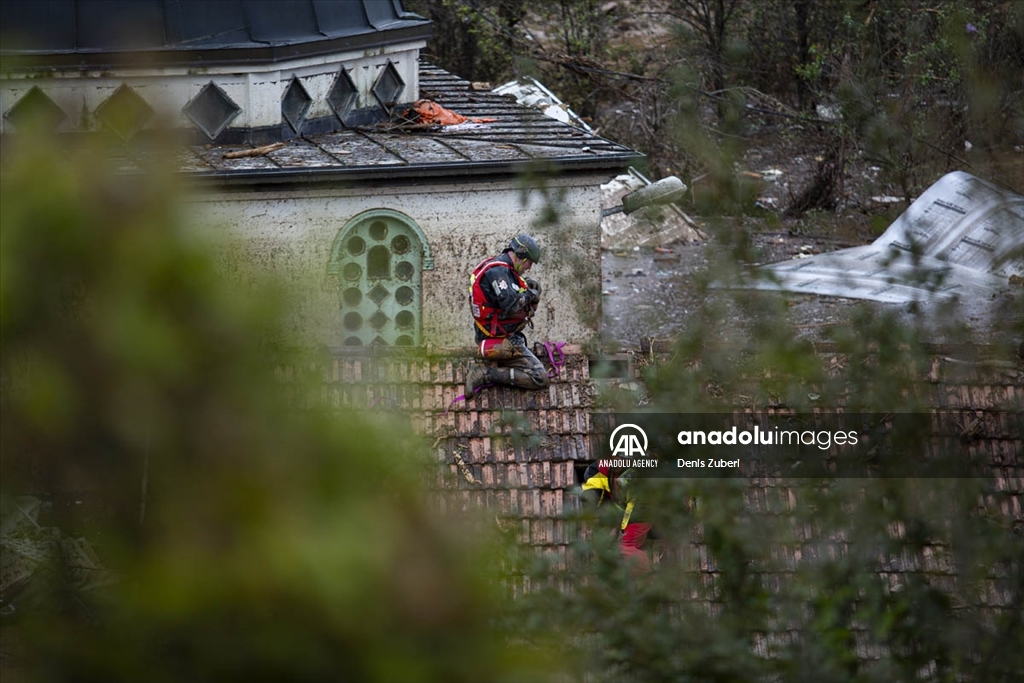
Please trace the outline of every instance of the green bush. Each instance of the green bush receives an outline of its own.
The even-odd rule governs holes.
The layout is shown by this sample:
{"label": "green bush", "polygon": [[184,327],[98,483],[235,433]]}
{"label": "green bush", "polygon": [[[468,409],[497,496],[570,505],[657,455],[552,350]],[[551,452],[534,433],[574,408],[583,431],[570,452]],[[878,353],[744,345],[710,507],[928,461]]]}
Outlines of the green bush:
{"label": "green bush", "polygon": [[[54,588],[45,601],[5,622],[5,671],[32,680],[176,681],[265,680],[469,681],[538,679],[543,659],[535,649],[527,657],[512,647],[494,624],[501,597],[493,589],[495,546],[485,533],[465,533],[466,521],[443,517],[424,487],[438,481],[426,446],[388,419],[331,411],[307,398],[316,394],[297,380],[286,386],[274,378],[275,367],[301,368],[309,359],[288,354],[279,345],[283,297],[274,282],[244,288],[223,278],[207,244],[185,218],[187,201],[173,168],[153,160],[175,158],[168,150],[129,160],[88,144],[70,150],[21,134],[4,148],[0,277],[3,493],[74,491],[102,500],[103,512],[86,532],[105,565],[123,577],[115,586],[86,594]],[[12,670],[7,650],[8,635],[16,644]]]}

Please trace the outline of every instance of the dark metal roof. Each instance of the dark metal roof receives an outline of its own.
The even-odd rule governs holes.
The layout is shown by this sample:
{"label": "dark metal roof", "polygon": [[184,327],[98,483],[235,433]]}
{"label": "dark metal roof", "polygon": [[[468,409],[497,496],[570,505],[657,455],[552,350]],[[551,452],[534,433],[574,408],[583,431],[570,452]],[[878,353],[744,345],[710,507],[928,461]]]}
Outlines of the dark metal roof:
{"label": "dark metal roof", "polygon": [[3,34],[2,55],[20,55],[29,66],[99,66],[117,62],[130,63],[145,54],[145,65],[175,64],[204,65],[258,61],[269,61],[334,52],[341,48],[358,48],[430,37],[430,20],[405,11],[400,0],[1,0],[0,5],[0,30]]}
{"label": "dark metal roof", "polygon": [[194,146],[183,155],[183,171],[228,183],[307,182],[311,180],[406,179],[418,180],[427,177],[506,175],[530,170],[595,171],[614,173],[638,162],[643,156],[637,151],[553,119],[506,96],[471,89],[470,83],[434,66],[420,64],[420,95],[464,116],[497,119],[493,122],[448,127],[405,125],[398,118],[372,126],[292,139],[285,147],[258,156],[231,158],[224,156],[249,147],[236,145]]}

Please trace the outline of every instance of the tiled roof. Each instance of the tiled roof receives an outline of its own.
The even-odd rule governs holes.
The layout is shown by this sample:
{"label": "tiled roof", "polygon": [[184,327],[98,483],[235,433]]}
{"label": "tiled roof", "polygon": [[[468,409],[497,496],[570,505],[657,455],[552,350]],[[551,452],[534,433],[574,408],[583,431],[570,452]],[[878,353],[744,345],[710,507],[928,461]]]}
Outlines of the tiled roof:
{"label": "tiled roof", "polygon": [[[340,349],[323,371],[327,395],[336,407],[382,407],[409,415],[411,424],[431,442],[433,452],[447,470],[445,505],[461,508],[484,507],[517,531],[520,539],[564,559],[576,533],[563,514],[572,503],[577,468],[593,458],[593,414],[597,409],[595,383],[590,374],[590,360],[576,348],[569,353],[562,371],[544,391],[530,391],[490,386],[470,401],[460,400],[469,353],[423,358],[391,350],[375,355],[354,355]],[[954,415],[964,428],[957,441],[972,455],[981,455],[993,464],[993,481],[978,507],[1024,531],[1024,369],[980,366],[968,369],[937,358],[931,374],[925,380],[935,410]],[[744,494],[750,514],[777,517],[794,510],[797,487],[783,478],[747,479]],[[843,553],[842,544],[822,544],[811,529],[795,529],[793,538],[804,543],[778,550],[781,564],[794,566],[821,553]],[[949,549],[925,549],[912,556],[887,559],[880,571],[891,574],[913,571],[935,572]],[[669,549],[666,558],[678,554],[683,564],[713,580],[717,570],[699,533],[688,547]]]}
{"label": "tiled roof", "polygon": [[287,182],[292,181],[386,179],[463,176],[473,178],[489,174],[512,174],[537,169],[538,161],[563,171],[623,170],[643,157],[637,151],[548,117],[505,96],[474,88],[470,82],[423,62],[420,67],[420,95],[464,116],[497,121],[449,126],[403,124],[397,116],[381,124],[293,139],[285,146],[262,155],[234,158],[229,154],[249,150],[252,146],[226,145],[193,146],[179,156],[182,170],[198,177],[228,182]]}
{"label": "tiled roof", "polygon": [[[563,553],[570,541],[562,518],[570,490],[576,483],[575,466],[592,458],[590,418],[595,392],[590,376],[589,359],[576,348],[567,347],[565,363],[545,390],[527,391],[500,386],[485,387],[471,400],[461,400],[466,368],[470,360],[468,353],[425,358],[390,348],[375,356],[338,351],[326,367],[316,370],[324,376],[326,397],[337,408],[384,408],[406,414],[412,426],[431,441],[432,449],[448,473],[444,485],[452,494],[442,498],[442,505],[459,507],[484,506],[503,518],[503,523],[518,525],[524,540]],[[279,376],[287,383],[295,371],[282,368]]]}

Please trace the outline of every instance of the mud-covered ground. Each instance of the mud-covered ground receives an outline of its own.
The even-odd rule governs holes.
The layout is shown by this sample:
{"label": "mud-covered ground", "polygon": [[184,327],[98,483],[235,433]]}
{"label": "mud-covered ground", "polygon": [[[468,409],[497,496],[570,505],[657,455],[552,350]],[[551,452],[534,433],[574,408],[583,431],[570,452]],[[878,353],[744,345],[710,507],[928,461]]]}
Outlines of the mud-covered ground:
{"label": "mud-covered ground", "polygon": [[[722,270],[723,247],[712,239],[703,243],[670,245],[671,253],[663,253],[650,249],[603,253],[603,316],[602,337],[605,348],[610,351],[642,349],[650,339],[668,343],[679,337],[708,303],[723,303],[716,317],[702,324],[719,326],[715,333],[728,338],[731,330],[740,330],[759,309],[743,311],[742,301],[780,301],[780,307],[765,306],[763,312],[784,310],[795,340],[802,339],[816,343],[827,342],[848,323],[857,307],[866,306],[877,312],[894,311],[905,324],[936,325],[926,340],[938,344],[958,345],[962,343],[1017,349],[1024,340],[1020,338],[1021,320],[1024,315],[1018,294],[1017,305],[995,307],[989,302],[967,302],[961,304],[952,318],[915,310],[911,304],[885,304],[835,297],[743,290],[708,289],[704,284]],[[754,263],[768,263],[849,246],[832,240],[767,232],[751,235],[751,246],[762,258]],[[1017,320],[1015,333],[1012,317]]]}
{"label": "mud-covered ground", "polygon": [[[746,266],[781,261],[871,243],[909,204],[893,196],[894,190],[879,182],[877,170],[865,163],[850,165],[838,207],[831,211],[814,211],[795,218],[782,217],[782,211],[813,179],[819,160],[812,146],[800,146],[798,136],[784,136],[775,131],[745,156],[737,172],[755,180],[759,207],[744,217],[725,219],[699,215],[695,206],[684,207],[711,237],[704,242],[663,244],[660,249],[649,248],[603,251],[603,343],[608,350],[640,349],[645,338],[670,341],[678,337],[709,296],[723,300],[755,296],[752,292],[707,290],[700,285],[741,262]],[[928,313],[914,315],[911,305],[881,304],[834,297],[757,292],[757,296],[775,296],[782,300],[795,336],[815,342],[827,341],[835,330],[845,324],[858,306],[872,306],[876,310],[895,310],[907,323],[928,322]],[[966,341],[974,344],[1018,347],[1021,324],[1006,332],[1008,314],[1019,321],[1024,315],[1024,305],[992,307],[988,302],[964,302],[955,315],[959,331],[955,339],[945,332],[935,332],[935,343]],[[1024,157],[1017,152],[997,158],[992,166],[979,165],[965,170],[1023,192],[1005,180],[1009,177],[1024,177]],[[725,328],[738,326],[739,306],[729,306],[716,323]],[[746,248],[737,251],[727,243],[742,238]],[[742,251],[741,258],[729,255]]]}
{"label": "mud-covered ground", "polygon": [[[706,284],[718,271],[727,249],[713,239],[700,243],[676,244],[666,247],[671,253],[649,249],[620,252],[603,252],[603,340],[608,348],[639,349],[644,339],[671,340],[679,336],[711,297],[723,302],[750,296],[785,298],[785,308],[794,326],[794,334],[813,340],[826,339],[828,328],[844,323],[857,302],[847,299],[756,292],[708,290]],[[802,254],[822,253],[845,245],[834,241],[769,232],[752,235],[750,248],[758,258],[747,265],[780,261]],[[739,312],[736,306],[726,306],[727,316],[718,322],[723,326],[737,327]]]}

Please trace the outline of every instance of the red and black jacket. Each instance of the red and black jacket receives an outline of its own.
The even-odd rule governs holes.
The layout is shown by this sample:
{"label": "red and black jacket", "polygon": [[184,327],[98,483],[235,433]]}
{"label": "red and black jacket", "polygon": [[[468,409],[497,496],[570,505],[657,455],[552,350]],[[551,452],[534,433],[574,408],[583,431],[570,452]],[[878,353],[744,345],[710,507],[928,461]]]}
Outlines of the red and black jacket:
{"label": "red and black jacket", "polygon": [[527,326],[533,311],[527,292],[528,287],[525,281],[514,269],[511,258],[507,252],[495,257],[486,259],[476,266],[472,272],[470,290],[470,304],[477,332],[485,337],[505,337],[520,331]]}

